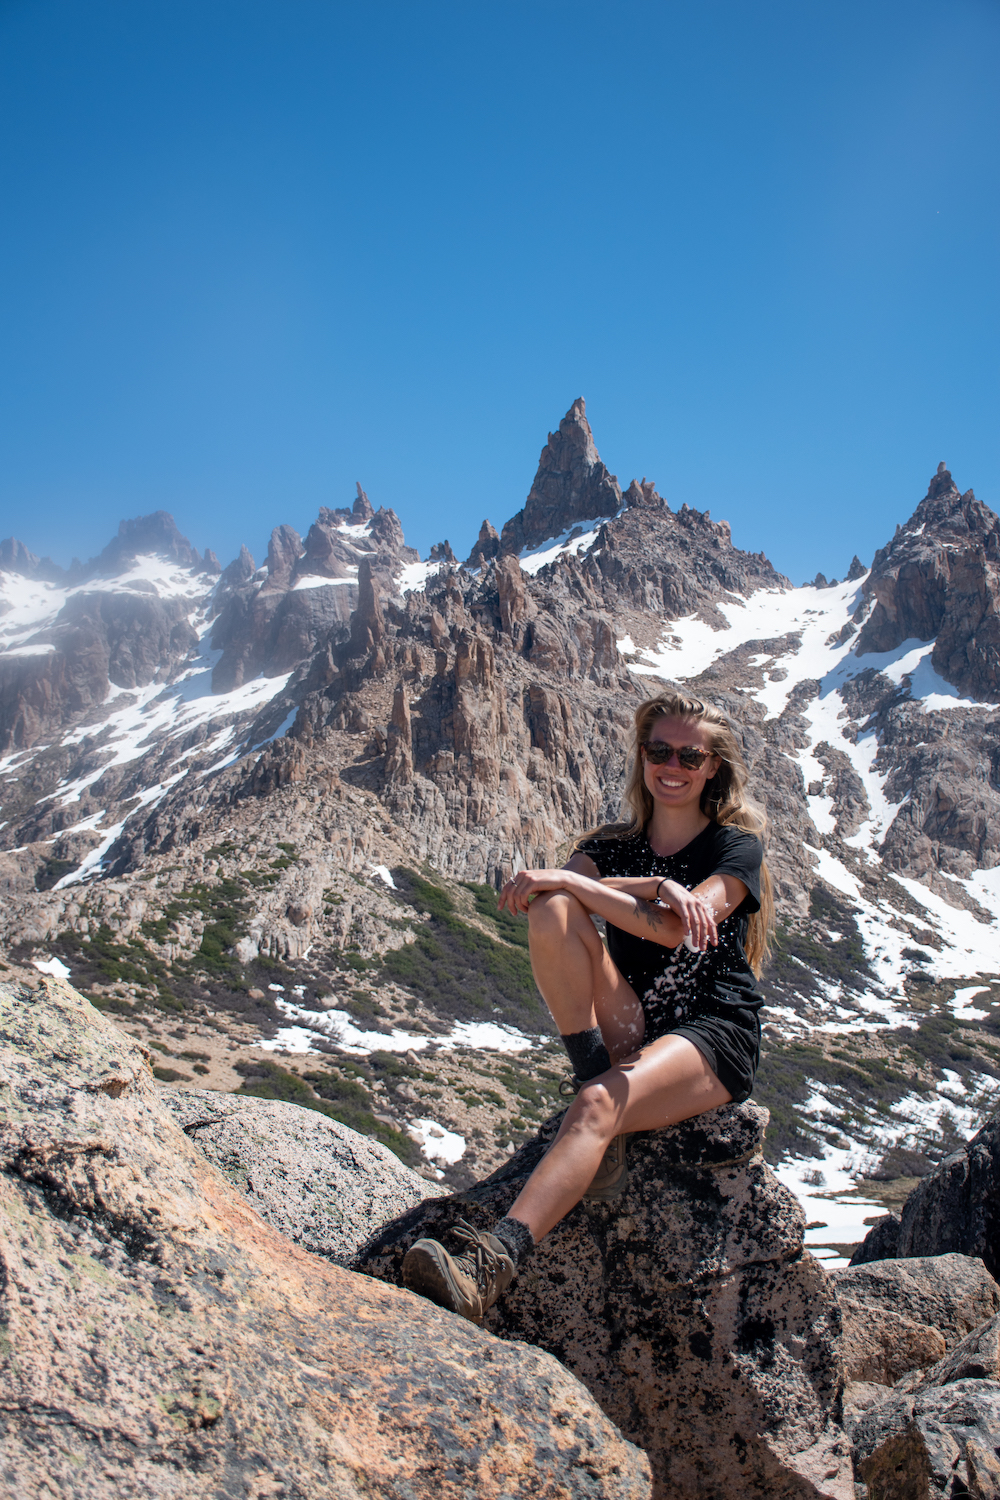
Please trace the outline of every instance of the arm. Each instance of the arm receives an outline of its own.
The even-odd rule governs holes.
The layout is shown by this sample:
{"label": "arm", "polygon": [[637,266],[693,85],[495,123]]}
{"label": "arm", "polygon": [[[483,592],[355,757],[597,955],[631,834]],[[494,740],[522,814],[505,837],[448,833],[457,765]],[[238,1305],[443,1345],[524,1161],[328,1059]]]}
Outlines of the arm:
{"label": "arm", "polygon": [[[583,863],[597,869],[587,856],[578,855],[563,870],[523,871],[504,887],[499,903],[513,912],[527,912],[531,898],[548,891],[564,890],[578,898],[587,910],[612,922],[617,928],[674,949],[690,934],[694,947],[703,950],[710,943],[717,943],[717,923],[733,912],[746,895],[746,886],[732,875],[713,875],[690,892],[672,882],[658,882],[656,877],[630,880],[603,881],[582,872]],[[643,893],[661,884],[669,900],[683,909],[679,913]]]}

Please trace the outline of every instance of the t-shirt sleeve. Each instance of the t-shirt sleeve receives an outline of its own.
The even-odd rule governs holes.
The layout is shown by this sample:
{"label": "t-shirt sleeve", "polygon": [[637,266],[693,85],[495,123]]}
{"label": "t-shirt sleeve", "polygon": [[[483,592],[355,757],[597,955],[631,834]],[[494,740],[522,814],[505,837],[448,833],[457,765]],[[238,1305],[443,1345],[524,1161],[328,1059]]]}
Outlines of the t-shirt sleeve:
{"label": "t-shirt sleeve", "polygon": [[759,839],[754,835],[732,826],[727,826],[719,829],[712,861],[712,874],[727,874],[739,879],[746,886],[748,894],[738,910],[749,915],[760,910],[760,870],[763,857],[763,850]]}
{"label": "t-shirt sleeve", "polygon": [[572,852],[585,854],[593,860],[601,876],[605,876],[608,850],[607,840],[592,838],[581,841],[576,846]]}

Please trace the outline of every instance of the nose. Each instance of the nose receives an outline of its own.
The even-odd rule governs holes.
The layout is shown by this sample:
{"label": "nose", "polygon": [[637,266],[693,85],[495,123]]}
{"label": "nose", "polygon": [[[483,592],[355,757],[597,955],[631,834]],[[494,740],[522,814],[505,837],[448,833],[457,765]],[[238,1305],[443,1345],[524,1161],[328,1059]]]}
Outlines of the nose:
{"label": "nose", "polygon": [[679,768],[681,764],[679,757],[679,752],[675,747],[670,747],[670,755],[665,761],[661,761],[660,765],[664,767],[669,767],[676,761]]}

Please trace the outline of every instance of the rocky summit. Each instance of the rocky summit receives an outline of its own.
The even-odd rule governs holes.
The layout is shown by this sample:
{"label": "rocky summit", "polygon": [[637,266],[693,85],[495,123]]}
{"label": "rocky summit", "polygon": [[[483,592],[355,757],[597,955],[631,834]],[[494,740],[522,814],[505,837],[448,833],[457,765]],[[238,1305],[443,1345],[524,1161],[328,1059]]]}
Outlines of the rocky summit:
{"label": "rocky summit", "polygon": [[644,477],[621,482],[604,465],[581,398],[548,436],[529,494],[484,523],[466,563],[443,540],[425,560],[404,542],[405,497],[346,496],[300,533],[279,517],[260,567],[246,547],[228,563],[196,551],[163,512],[125,521],[109,545],[65,570],[10,538],[0,544],[0,973],[26,986],[62,976],[151,1054],[160,1085],[304,1106],[385,1148],[426,1180],[458,1191],[501,1167],[552,1113],[565,1064],[530,975],[524,922],[496,912],[496,887],[513,869],[561,861],[576,834],[618,814],[634,709],[643,696],[673,685],[715,701],[739,725],[756,795],[767,810],[780,926],[764,985],[765,1044],[755,1098],[772,1113],[763,1151],[807,1211],[806,1243],[835,1266],[981,1126],[1000,1079],[1000,762],[997,516],[940,466],[925,497],[901,502],[901,524],[868,568],[855,556],[843,580],[794,586],[761,553],[735,547],[728,524]]}

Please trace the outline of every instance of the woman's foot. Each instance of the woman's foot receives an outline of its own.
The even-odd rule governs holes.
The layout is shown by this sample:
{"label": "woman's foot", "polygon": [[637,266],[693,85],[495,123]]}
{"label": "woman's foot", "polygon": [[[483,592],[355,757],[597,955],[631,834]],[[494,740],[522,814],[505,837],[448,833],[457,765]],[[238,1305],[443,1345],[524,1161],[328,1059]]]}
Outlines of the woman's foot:
{"label": "woman's foot", "polygon": [[448,1231],[461,1248],[457,1254],[451,1255],[438,1240],[427,1238],[416,1241],[404,1258],[402,1272],[404,1285],[440,1306],[477,1323],[511,1283],[515,1273],[514,1262],[504,1243],[493,1234],[476,1230],[462,1219]]}

